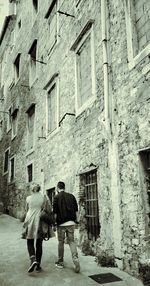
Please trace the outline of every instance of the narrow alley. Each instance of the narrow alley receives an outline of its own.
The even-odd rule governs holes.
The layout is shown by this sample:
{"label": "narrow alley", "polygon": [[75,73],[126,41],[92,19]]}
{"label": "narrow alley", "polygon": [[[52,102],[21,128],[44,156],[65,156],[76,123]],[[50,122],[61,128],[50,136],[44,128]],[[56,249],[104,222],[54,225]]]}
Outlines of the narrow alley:
{"label": "narrow alley", "polygon": [[[65,286],[84,286],[82,285],[91,286],[101,285],[114,286],[142,286],[143,284],[139,280],[116,268],[103,268],[98,266],[94,260],[95,258],[91,256],[83,256],[80,251],[79,254],[81,265],[81,270],[80,274],[76,274],[73,270],[73,266],[68,245],[65,245],[65,269],[57,269],[54,264],[57,258],[57,242],[56,238],[53,238],[48,241],[44,241],[43,252],[43,264],[42,262],[43,271],[40,273],[36,273],[28,274],[27,269],[29,264],[28,255],[26,249],[26,241],[20,238],[21,236],[22,223],[19,220],[7,215],[2,214],[0,217],[0,280],[0,286],[35,286],[33,285],[40,286],[60,286],[58,285]],[[121,281],[114,282],[110,283],[97,283],[92,279],[88,277],[91,275],[98,274],[102,274],[111,273],[121,279]]]}

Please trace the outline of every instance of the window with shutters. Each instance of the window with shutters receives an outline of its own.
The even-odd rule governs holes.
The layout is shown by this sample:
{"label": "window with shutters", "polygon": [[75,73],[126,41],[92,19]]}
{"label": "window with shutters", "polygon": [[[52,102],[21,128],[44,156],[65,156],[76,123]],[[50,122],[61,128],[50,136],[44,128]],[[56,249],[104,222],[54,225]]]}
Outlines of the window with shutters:
{"label": "window with shutters", "polygon": [[11,118],[12,130],[12,139],[14,139],[16,137],[17,133],[18,118],[18,108],[15,108],[11,114]]}
{"label": "window with shutters", "polygon": [[[127,37],[128,49],[128,60],[132,63],[128,66],[134,67],[142,58],[149,54],[150,40],[150,35],[149,31],[150,23],[150,19],[149,15],[150,13],[150,9],[149,0],[142,1],[138,0],[125,0],[126,22]],[[133,63],[131,62],[134,61]]]}
{"label": "window with shutters", "polygon": [[75,0],[75,7],[78,7],[82,0]]}
{"label": "window with shutters", "polygon": [[28,151],[32,151],[34,147],[34,131],[35,115],[35,105],[36,104],[32,103],[26,112],[28,116],[27,134],[27,147]]}
{"label": "window with shutters", "polygon": [[56,77],[48,88],[47,95],[47,134],[49,134],[53,132],[58,129],[59,121],[59,92],[58,81],[58,77]]}
{"label": "window with shutters", "polygon": [[11,115],[12,111],[12,107],[10,107],[8,111],[7,122],[7,132],[9,132],[11,130],[12,126],[12,116]]}
{"label": "window with shutters", "polygon": [[47,196],[48,196],[51,203],[53,206],[53,202],[55,194],[55,187],[51,188],[46,190]]}
{"label": "window with shutters", "polygon": [[49,37],[50,51],[51,51],[57,42],[58,40],[58,35],[59,19],[59,13],[57,12],[58,10],[58,0],[52,0],[48,10],[45,16],[45,17],[48,21],[49,32],[48,35],[49,33]]}
{"label": "window with shutters", "polygon": [[3,124],[3,120],[0,120],[0,142],[2,139],[2,132]]}
{"label": "window with shutters", "polygon": [[95,82],[95,75],[94,44],[94,40],[93,27],[91,27],[82,38],[79,42],[79,43],[76,49],[76,110],[77,116],[79,112],[79,114],[92,104],[95,99],[96,99]]}
{"label": "window with shutters", "polygon": [[9,148],[5,151],[4,156],[4,167],[3,172],[4,174],[8,173],[9,164],[9,160],[10,148]]}
{"label": "window with shutters", "polygon": [[38,12],[38,0],[32,0],[33,10],[33,16],[35,16]]}
{"label": "window with shutters", "polygon": [[143,209],[145,209],[145,211],[146,225],[148,226],[147,231],[149,234],[150,230],[150,148],[148,148],[144,150],[141,150],[139,154],[140,154],[141,165],[142,167],[140,171],[141,185],[144,202]]}
{"label": "window with shutters", "polygon": [[28,182],[32,182],[33,180],[33,164],[32,163],[28,165],[27,168],[27,178],[28,176],[27,180]]}
{"label": "window with shutters", "polygon": [[91,240],[95,241],[99,235],[100,233],[99,213],[98,200],[97,181],[97,170],[94,170],[87,172],[80,175],[80,187],[81,191],[79,195],[81,197],[79,198],[84,204],[85,211],[85,215],[87,222],[87,228],[88,238]]}
{"label": "window with shutters", "polygon": [[13,182],[15,178],[15,159],[16,158],[12,157],[10,159],[10,166],[9,179],[10,182]]}
{"label": "window with shutters", "polygon": [[34,40],[34,41],[29,51],[30,58],[29,69],[29,84],[31,87],[34,82],[36,78],[36,68],[37,52],[37,40]]}
{"label": "window with shutters", "polygon": [[15,82],[16,84],[20,76],[20,60],[21,54],[19,53],[16,58],[14,62],[15,74]]}

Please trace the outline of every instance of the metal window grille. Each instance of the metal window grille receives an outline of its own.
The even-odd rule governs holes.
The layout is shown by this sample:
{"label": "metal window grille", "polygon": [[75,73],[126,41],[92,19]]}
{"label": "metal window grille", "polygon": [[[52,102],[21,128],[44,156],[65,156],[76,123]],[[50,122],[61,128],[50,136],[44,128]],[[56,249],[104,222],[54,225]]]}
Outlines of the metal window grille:
{"label": "metal window grille", "polygon": [[98,201],[97,182],[97,170],[93,170],[81,175],[82,185],[83,187],[84,185],[84,194],[85,210],[85,214],[87,221],[87,226],[88,238],[95,241],[99,235],[100,231],[99,214]]}

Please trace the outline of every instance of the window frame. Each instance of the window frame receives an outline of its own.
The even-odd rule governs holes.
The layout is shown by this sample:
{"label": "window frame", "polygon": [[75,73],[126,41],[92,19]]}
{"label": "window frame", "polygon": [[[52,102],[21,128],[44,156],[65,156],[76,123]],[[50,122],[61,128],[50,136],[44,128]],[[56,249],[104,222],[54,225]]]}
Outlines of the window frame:
{"label": "window frame", "polygon": [[[94,30],[93,23],[90,28],[86,31],[77,45],[77,46],[75,49],[75,104],[76,116],[78,116],[79,115],[89,107],[90,107],[92,103],[96,100],[96,77],[95,58],[94,37]],[[78,103],[80,95],[79,92],[79,86],[78,81],[79,83],[78,74],[78,54],[81,48],[84,44],[88,38],[90,35],[90,46],[91,52],[90,56],[91,64],[91,95],[80,107]]]}
{"label": "window frame", "polygon": [[150,43],[143,49],[140,51],[135,55],[134,54],[135,47],[135,43],[133,39],[133,35],[135,31],[134,26],[132,19],[133,9],[131,1],[133,0],[124,0],[125,13],[126,27],[127,43],[128,61],[128,66],[129,70],[131,70],[140,62],[147,56],[149,55],[150,51]]}
{"label": "window frame", "polygon": [[[9,183],[13,183],[15,180],[15,167],[16,161],[15,163],[16,160],[15,155],[12,155],[9,160]],[[11,164],[12,158],[14,161],[14,166],[13,179],[11,179],[12,165]]]}
{"label": "window frame", "polygon": [[[11,114],[12,122],[12,126],[11,131],[12,129],[11,140],[12,140],[17,136],[18,126],[18,108],[15,108],[13,112]],[[16,121],[15,132],[14,131],[14,123],[15,121],[13,119],[15,118]]]}
{"label": "window frame", "polygon": [[2,141],[2,137],[3,129],[2,130],[3,126],[3,121],[4,120],[0,119],[0,141]]}
{"label": "window frame", "polygon": [[74,0],[75,6],[76,10],[80,4],[81,4],[82,0]]}
{"label": "window frame", "polygon": [[15,85],[16,85],[20,77],[20,73],[21,63],[21,53],[18,53],[18,54],[15,59],[14,63],[14,67],[15,79]]}
{"label": "window frame", "polygon": [[37,4],[35,8],[34,1],[36,0],[32,0],[32,23],[33,25],[35,21],[39,12],[39,1],[37,0]]}
{"label": "window frame", "polygon": [[[9,161],[10,151],[10,147],[9,147],[4,151],[4,155],[3,168],[3,175],[4,175],[8,174],[9,170]],[[6,152],[8,152],[8,157],[7,168],[6,172],[4,168],[5,168],[5,156]]]}
{"label": "window frame", "polygon": [[7,122],[7,134],[12,128],[12,118],[11,114],[12,110],[12,106],[11,105],[8,109],[8,113]]}
{"label": "window frame", "polygon": [[[29,184],[33,182],[34,180],[34,166],[33,161],[29,161],[31,162],[28,162],[26,169],[27,170],[26,175],[27,173],[27,183],[29,183]],[[33,180],[29,181],[29,174],[28,169],[29,171],[28,167],[31,166],[32,166],[32,179]]]}
{"label": "window frame", "polygon": [[148,234],[149,237],[150,227],[150,147],[146,147],[148,148],[138,150],[139,152],[139,161],[140,165],[139,166],[139,170],[140,186],[142,190],[143,200],[143,207],[145,215],[146,232],[146,236]]}
{"label": "window frame", "polygon": [[59,41],[59,13],[57,12],[59,9],[59,0],[53,0],[49,6],[48,10],[45,16],[46,20],[47,18],[48,26],[48,33],[50,33],[50,23],[52,20],[52,19],[50,20],[52,12],[55,6],[56,6],[56,29],[55,40],[53,44],[51,45],[49,55]]}
{"label": "window frame", "polygon": [[[32,44],[28,53],[29,55],[29,84],[30,88],[31,88],[36,80],[37,76],[37,61],[38,47],[38,43],[36,38],[32,43]],[[32,55],[32,53],[35,48],[35,59]],[[34,70],[34,75],[33,72],[33,68]],[[34,64],[34,68],[33,66]]]}
{"label": "window frame", "polygon": [[[27,114],[27,154],[29,154],[33,152],[34,151],[35,137],[35,120],[36,112],[35,103],[32,103],[26,112]],[[31,118],[31,116],[29,115],[33,108],[34,110],[34,111],[32,115],[34,114],[33,123],[33,145],[32,143],[33,147],[29,149],[29,118]]]}
{"label": "window frame", "polygon": [[[46,92],[47,90],[46,103],[46,133],[47,137],[51,136],[53,134],[57,133],[59,129],[59,78],[57,74],[55,77],[47,87]],[[56,96],[55,94],[56,98],[56,128],[54,130],[50,131],[49,130],[49,108],[48,110],[49,106],[48,101],[49,93],[52,89],[55,84],[56,92]]]}

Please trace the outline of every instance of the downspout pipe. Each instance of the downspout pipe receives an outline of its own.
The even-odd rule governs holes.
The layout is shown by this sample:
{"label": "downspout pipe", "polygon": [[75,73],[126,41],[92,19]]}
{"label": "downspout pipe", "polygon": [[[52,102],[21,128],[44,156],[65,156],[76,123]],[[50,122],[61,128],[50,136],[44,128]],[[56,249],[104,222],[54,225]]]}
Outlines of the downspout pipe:
{"label": "downspout pipe", "polygon": [[107,0],[101,0],[101,22],[102,40],[103,58],[103,65],[104,83],[104,103],[105,121],[105,125],[106,129],[110,136],[110,122],[109,105],[109,84],[108,67],[108,60],[107,43],[108,43],[107,36],[106,16],[106,4]]}
{"label": "downspout pipe", "polygon": [[118,174],[118,152],[117,143],[114,135],[112,131],[112,125],[113,121],[112,114],[112,99],[110,96],[110,83],[109,79],[108,60],[108,38],[107,40],[108,32],[108,24],[107,16],[108,12],[107,7],[108,0],[101,0],[101,24],[102,38],[103,58],[103,62],[104,84],[104,98],[105,126],[107,135],[108,143],[108,157],[110,172],[111,173],[110,180],[110,191],[112,203],[113,218],[112,225],[113,234],[114,248],[114,252],[115,260],[119,268],[123,268],[122,261],[122,249],[121,245],[122,241],[121,220],[120,207],[120,182]]}

